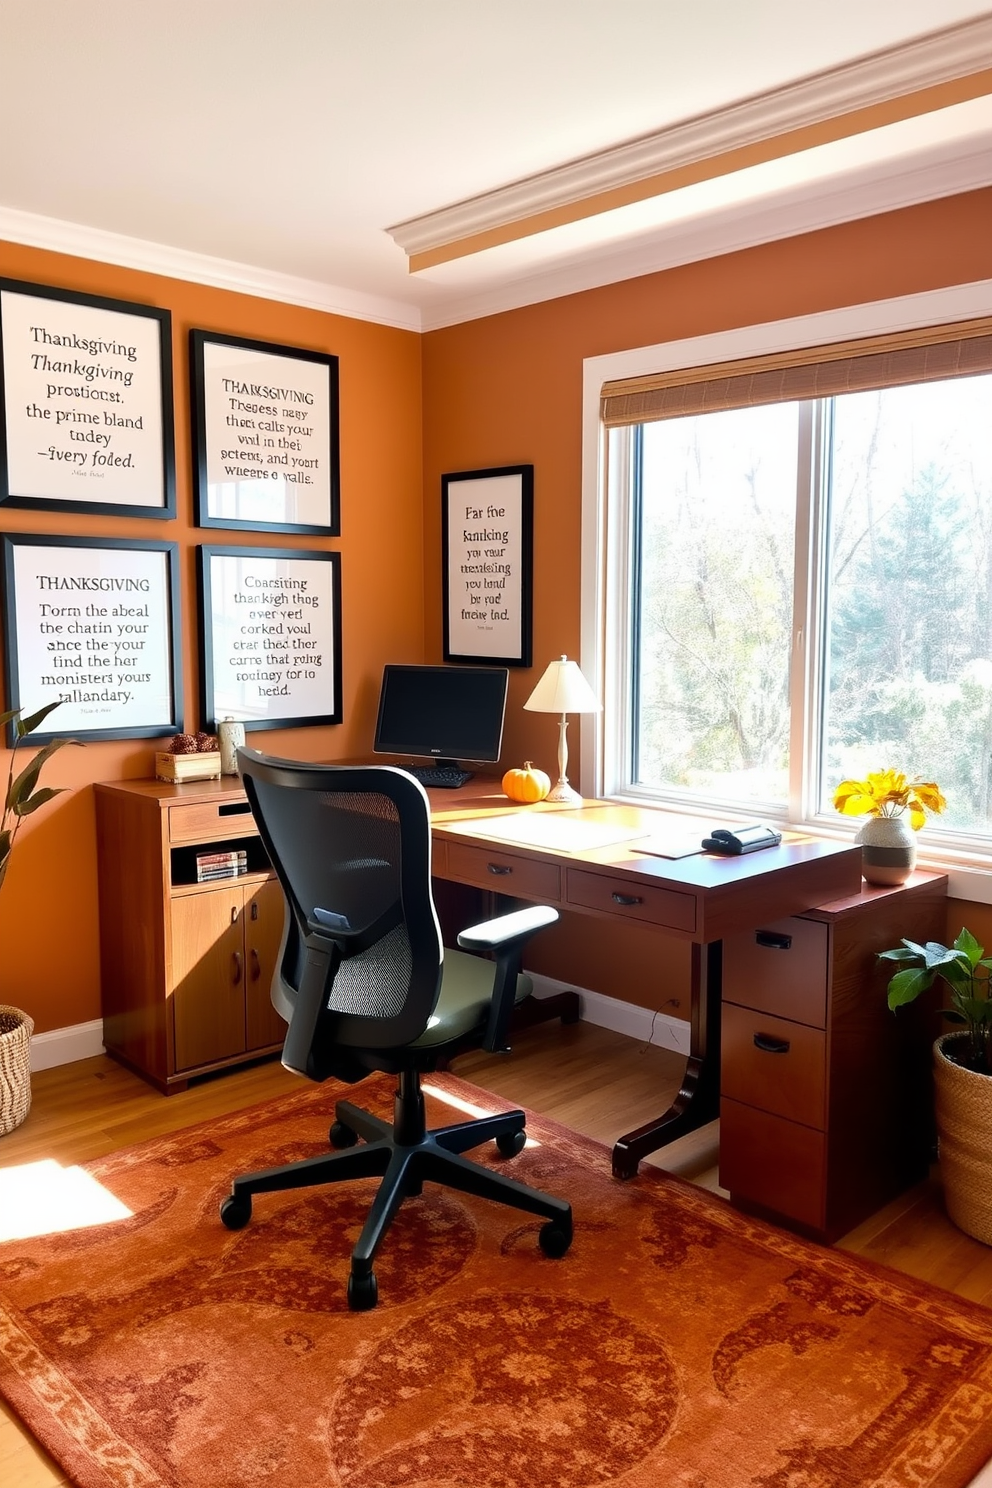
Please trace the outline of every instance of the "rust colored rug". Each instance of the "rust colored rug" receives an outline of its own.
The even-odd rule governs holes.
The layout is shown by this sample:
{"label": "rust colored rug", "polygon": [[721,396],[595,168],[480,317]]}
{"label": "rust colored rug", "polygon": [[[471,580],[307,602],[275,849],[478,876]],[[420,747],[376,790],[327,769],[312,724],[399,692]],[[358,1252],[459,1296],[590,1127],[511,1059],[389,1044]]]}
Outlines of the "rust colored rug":
{"label": "rust colored rug", "polygon": [[[563,1261],[542,1256],[530,1217],[432,1186],[403,1206],[377,1262],[380,1304],[373,1312],[352,1314],[344,1301],[350,1249],[373,1185],[258,1197],[250,1226],[229,1233],[216,1216],[232,1175],[320,1151],[338,1088],[331,1083],[112,1155],[88,1168],[133,1214],[106,1226],[0,1245],[0,1391],[74,1482],[84,1488],[583,1488],[612,1483],[635,1488],[962,1488],[992,1453],[992,1312],[744,1218],[712,1196],[650,1169],[626,1185],[612,1179],[607,1150],[536,1117],[527,1128],[536,1142],[511,1162],[521,1179],[571,1198],[576,1216],[575,1242]],[[442,1093],[493,1110],[506,1104],[447,1075],[430,1081]],[[361,1103],[390,1112],[393,1083],[382,1077],[356,1088]],[[433,1124],[460,1119],[447,1099],[430,1097]]]}

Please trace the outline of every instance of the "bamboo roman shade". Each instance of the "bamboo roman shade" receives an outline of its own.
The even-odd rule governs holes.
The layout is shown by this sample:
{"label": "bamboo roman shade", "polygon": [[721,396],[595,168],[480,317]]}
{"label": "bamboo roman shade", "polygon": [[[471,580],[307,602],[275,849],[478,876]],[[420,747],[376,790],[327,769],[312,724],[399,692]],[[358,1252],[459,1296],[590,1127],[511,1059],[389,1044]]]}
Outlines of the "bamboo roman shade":
{"label": "bamboo roman shade", "polygon": [[808,400],[873,389],[992,372],[992,316],[987,318],[856,341],[796,349],[753,358],[607,382],[603,385],[601,407],[604,424],[614,427],[702,413],[786,401]]}

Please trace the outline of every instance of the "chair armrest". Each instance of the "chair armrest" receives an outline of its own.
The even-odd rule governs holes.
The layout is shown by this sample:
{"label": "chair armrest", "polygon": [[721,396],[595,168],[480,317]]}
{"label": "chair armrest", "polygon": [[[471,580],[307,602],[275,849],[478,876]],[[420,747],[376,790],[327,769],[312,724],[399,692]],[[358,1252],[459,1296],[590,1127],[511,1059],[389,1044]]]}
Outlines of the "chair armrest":
{"label": "chair armrest", "polygon": [[486,1052],[506,1052],[509,1021],[515,1004],[517,977],[520,971],[523,945],[538,931],[556,922],[559,917],[557,910],[547,906],[532,906],[468,928],[457,936],[458,946],[471,951],[491,951],[495,953],[496,964],[491,1005],[483,1045]]}
{"label": "chair armrest", "polygon": [[548,906],[534,906],[510,913],[468,928],[458,934],[456,943],[465,950],[497,950],[514,942],[524,943],[530,936],[558,920],[558,911]]}

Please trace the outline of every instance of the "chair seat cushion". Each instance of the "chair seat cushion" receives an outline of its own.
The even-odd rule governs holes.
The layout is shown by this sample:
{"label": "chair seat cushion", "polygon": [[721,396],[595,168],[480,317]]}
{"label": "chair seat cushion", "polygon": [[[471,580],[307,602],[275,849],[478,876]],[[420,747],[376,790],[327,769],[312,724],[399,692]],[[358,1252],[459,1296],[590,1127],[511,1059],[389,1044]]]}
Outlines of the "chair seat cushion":
{"label": "chair seat cushion", "polygon": [[[410,1047],[429,1048],[458,1038],[487,1023],[493,991],[494,965],[491,961],[461,951],[445,949],[441,989],[435,1009],[427,1029]],[[515,1003],[519,1004],[533,991],[533,984],[528,975],[522,973],[517,979]]]}

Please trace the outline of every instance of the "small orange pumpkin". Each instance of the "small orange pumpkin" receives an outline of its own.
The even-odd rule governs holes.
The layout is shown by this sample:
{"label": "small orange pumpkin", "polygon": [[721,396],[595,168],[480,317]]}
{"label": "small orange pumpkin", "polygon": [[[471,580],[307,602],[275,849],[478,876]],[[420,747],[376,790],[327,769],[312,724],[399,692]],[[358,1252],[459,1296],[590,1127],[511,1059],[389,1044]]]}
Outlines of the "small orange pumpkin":
{"label": "small orange pumpkin", "polygon": [[522,769],[516,768],[509,770],[502,778],[502,790],[509,799],[521,803],[531,803],[543,800],[550,793],[551,783],[548,775],[533,766],[530,761],[526,761]]}

